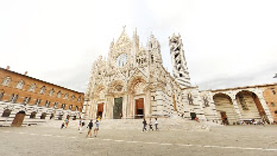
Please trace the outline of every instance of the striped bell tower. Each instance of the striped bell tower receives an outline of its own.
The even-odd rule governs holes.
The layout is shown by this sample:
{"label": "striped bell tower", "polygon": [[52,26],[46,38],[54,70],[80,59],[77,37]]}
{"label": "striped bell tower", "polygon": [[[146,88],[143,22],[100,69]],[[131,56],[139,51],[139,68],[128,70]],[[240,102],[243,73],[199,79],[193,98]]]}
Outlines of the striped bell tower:
{"label": "striped bell tower", "polygon": [[179,33],[178,36],[173,33],[172,37],[169,37],[169,43],[171,58],[172,65],[173,67],[173,76],[178,84],[182,87],[180,88],[187,88],[191,86],[189,74],[187,64],[185,57],[182,41],[181,36]]}

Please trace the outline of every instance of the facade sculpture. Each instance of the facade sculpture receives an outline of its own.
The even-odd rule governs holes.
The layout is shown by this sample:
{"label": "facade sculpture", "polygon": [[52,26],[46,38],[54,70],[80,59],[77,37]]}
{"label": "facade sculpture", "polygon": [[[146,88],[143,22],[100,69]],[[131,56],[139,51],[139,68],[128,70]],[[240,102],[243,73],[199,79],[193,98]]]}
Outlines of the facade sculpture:
{"label": "facade sculpture", "polygon": [[238,89],[214,90],[200,91],[198,87],[191,86],[190,79],[181,36],[173,34],[169,39],[169,48],[173,70],[173,76],[163,67],[163,63],[159,41],[151,34],[146,46],[139,46],[139,38],[137,34],[137,30],[134,31],[132,41],[127,35],[124,29],[116,42],[111,42],[107,60],[100,57],[93,63],[91,75],[85,97],[85,113],[87,118],[95,118],[98,116],[109,119],[155,117],[164,117],[179,116],[183,118],[192,119],[197,116],[201,120],[207,120],[220,122],[227,121],[229,124],[236,123],[241,120],[248,120],[252,118],[259,119],[265,119],[270,122],[273,122],[272,111],[270,111],[263,97],[263,92],[267,86],[259,87],[254,86],[250,89],[247,87]]}

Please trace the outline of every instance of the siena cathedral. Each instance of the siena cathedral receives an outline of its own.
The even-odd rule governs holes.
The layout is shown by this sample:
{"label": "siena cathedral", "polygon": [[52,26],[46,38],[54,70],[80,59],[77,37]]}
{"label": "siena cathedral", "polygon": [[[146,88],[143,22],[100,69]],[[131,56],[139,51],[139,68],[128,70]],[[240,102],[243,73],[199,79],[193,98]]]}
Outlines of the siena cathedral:
{"label": "siena cathedral", "polygon": [[[105,119],[130,119],[146,117],[167,117],[178,116],[189,119],[197,117],[201,120],[220,120],[228,117],[229,122],[233,122],[243,118],[260,118],[265,117],[272,121],[272,117],[264,101],[253,104],[260,94],[256,92],[255,96],[249,92],[239,90],[235,93],[235,89],[222,91],[201,91],[196,87],[191,87],[189,73],[185,57],[181,36],[173,34],[169,39],[169,49],[171,56],[171,60],[173,72],[173,76],[163,67],[163,63],[160,44],[153,34],[151,35],[145,47],[139,45],[139,37],[135,29],[132,38],[128,37],[124,29],[116,42],[111,42],[107,59],[105,60],[100,56],[93,64],[90,78],[86,94],[87,110],[88,118],[95,118],[99,116]],[[250,113],[245,112],[241,98],[248,102],[247,109]],[[249,102],[251,98],[253,102]]]}

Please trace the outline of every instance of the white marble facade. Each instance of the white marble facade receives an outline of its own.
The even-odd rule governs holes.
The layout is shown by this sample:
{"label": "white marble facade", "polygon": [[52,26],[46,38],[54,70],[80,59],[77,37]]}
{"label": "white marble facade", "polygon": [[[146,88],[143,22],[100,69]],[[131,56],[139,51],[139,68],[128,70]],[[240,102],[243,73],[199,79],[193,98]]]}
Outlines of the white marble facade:
{"label": "white marble facade", "polygon": [[[201,120],[206,120],[221,121],[220,111],[226,110],[219,110],[220,106],[215,104],[215,95],[222,91],[200,91],[198,87],[192,87],[190,83],[190,78],[186,61],[182,42],[180,34],[177,35],[173,34],[169,39],[169,51],[171,55],[171,59],[173,71],[173,76],[163,67],[163,63],[159,41],[151,34],[149,39],[145,47],[139,45],[139,37],[136,30],[133,33],[132,39],[127,35],[124,28],[120,36],[116,42],[112,41],[110,45],[108,57],[106,60],[100,56],[93,64],[91,75],[85,97],[85,104],[86,108],[83,109],[88,118],[95,118],[98,116],[109,119],[147,117],[169,117],[175,115],[190,119],[194,114]],[[233,93],[230,93],[233,114],[237,115],[233,121],[243,119],[243,116],[234,97]],[[261,103],[269,120],[272,120],[267,108],[261,96],[261,90],[254,91],[261,100]]]}
{"label": "white marble facade", "polygon": [[[145,47],[139,45],[139,38],[135,29],[132,39],[123,31],[119,38],[116,42],[112,41],[110,45],[109,54],[107,60],[105,60],[100,56],[93,64],[90,80],[86,95],[88,102],[87,107],[89,118],[94,118],[100,114],[103,118],[116,118],[114,113],[116,105],[117,98],[121,98],[121,99],[118,105],[121,109],[119,114],[121,118],[136,118],[137,116],[152,117],[167,117],[177,113],[178,115],[190,118],[190,113],[194,111],[200,119],[205,119],[199,90],[195,87],[190,87],[190,80],[188,70],[185,59],[183,47],[180,36],[173,35],[170,40],[170,50],[174,67],[174,77],[172,77],[168,71],[167,72],[163,66],[163,62],[160,49],[160,44],[154,35],[150,35],[150,38]],[[99,112],[99,104],[103,106],[103,111]]]}

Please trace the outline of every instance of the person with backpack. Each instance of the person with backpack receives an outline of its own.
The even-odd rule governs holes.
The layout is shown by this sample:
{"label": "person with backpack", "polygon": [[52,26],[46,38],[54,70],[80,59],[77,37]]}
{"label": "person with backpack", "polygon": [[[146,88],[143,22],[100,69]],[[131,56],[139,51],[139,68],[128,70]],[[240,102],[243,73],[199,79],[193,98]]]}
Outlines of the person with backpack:
{"label": "person with backpack", "polygon": [[90,120],[89,124],[88,124],[87,128],[89,128],[89,129],[88,133],[86,137],[88,137],[90,135],[91,138],[92,136],[92,132],[91,132],[93,125],[93,120]]}

